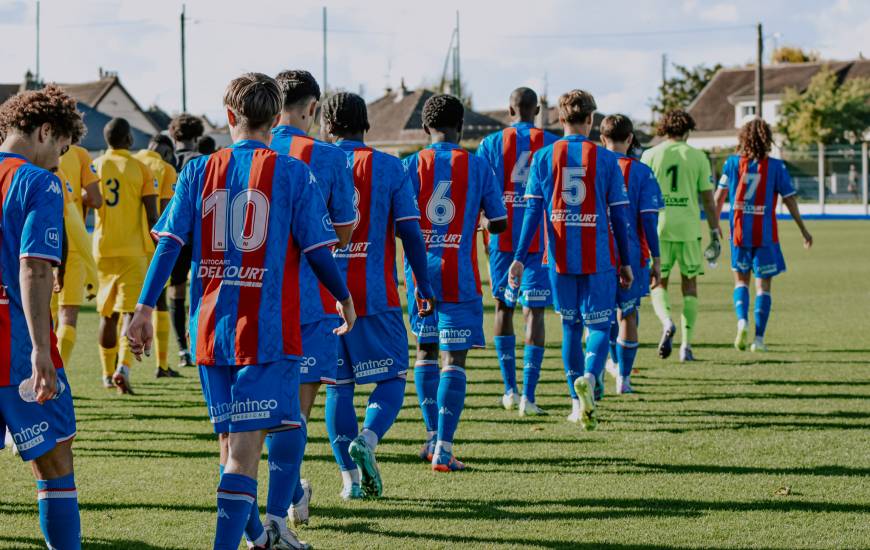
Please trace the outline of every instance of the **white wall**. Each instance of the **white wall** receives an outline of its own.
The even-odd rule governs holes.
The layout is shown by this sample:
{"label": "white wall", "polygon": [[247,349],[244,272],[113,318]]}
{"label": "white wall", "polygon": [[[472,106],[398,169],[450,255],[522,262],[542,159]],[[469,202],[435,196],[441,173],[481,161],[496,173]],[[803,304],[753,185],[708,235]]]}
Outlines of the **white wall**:
{"label": "white wall", "polygon": [[698,149],[708,150],[716,148],[723,149],[728,149],[736,147],[738,140],[736,133],[732,136],[699,137],[690,136],[688,140],[688,144]]}
{"label": "white wall", "polygon": [[152,123],[135,105],[125,93],[117,86],[113,86],[96,108],[100,111],[112,117],[124,117],[134,127],[148,134],[154,134],[160,132]]}

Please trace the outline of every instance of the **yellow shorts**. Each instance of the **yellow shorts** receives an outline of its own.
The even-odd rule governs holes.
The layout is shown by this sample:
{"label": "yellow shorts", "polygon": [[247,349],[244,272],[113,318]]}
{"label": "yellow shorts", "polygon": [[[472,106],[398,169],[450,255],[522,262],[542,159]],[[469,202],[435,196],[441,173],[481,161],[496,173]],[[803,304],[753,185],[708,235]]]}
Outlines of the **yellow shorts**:
{"label": "yellow shorts", "polygon": [[58,304],[61,306],[82,306],[85,302],[85,286],[86,270],[81,256],[76,252],[70,251],[67,256],[64,278],[64,285],[58,297]]}
{"label": "yellow shorts", "polygon": [[663,277],[668,277],[675,264],[679,266],[679,270],[682,275],[689,278],[693,278],[704,274],[703,263],[703,259],[701,249],[701,242],[699,238],[697,241],[660,241],[661,263],[661,272]]}
{"label": "yellow shorts", "polygon": [[114,312],[131,313],[135,310],[139,295],[143,286],[148,264],[145,255],[141,257],[120,257],[100,258],[96,261],[99,279],[99,290],[97,296],[97,309],[101,316],[110,317]]}

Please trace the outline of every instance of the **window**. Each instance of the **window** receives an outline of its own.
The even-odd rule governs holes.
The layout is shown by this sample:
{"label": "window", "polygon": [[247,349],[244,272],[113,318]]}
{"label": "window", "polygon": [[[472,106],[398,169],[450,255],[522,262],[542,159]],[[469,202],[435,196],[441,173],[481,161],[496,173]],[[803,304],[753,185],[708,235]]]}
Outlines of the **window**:
{"label": "window", "polygon": [[755,116],[756,112],[756,106],[753,104],[749,105],[741,105],[741,114],[742,118]]}

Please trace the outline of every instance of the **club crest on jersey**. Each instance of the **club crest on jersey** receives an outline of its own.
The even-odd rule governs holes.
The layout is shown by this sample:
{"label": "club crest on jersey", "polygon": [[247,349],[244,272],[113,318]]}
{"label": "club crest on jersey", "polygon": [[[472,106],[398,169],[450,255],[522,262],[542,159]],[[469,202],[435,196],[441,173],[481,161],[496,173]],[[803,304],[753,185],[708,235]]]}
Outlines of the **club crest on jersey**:
{"label": "club crest on jersey", "polygon": [[69,193],[73,193],[73,189],[71,184],[68,180],[65,182],[67,190]]}
{"label": "club crest on jersey", "polygon": [[60,234],[57,228],[52,227],[47,229],[45,233],[45,244],[50,247],[55,248],[60,248]]}
{"label": "club crest on jersey", "polygon": [[97,174],[97,171],[94,165],[92,164],[90,164],[89,167],[90,171],[94,174]]}
{"label": "club crest on jersey", "polygon": [[322,223],[324,228],[329,231],[333,231],[333,223],[329,215],[330,214],[325,214],[322,219]]}

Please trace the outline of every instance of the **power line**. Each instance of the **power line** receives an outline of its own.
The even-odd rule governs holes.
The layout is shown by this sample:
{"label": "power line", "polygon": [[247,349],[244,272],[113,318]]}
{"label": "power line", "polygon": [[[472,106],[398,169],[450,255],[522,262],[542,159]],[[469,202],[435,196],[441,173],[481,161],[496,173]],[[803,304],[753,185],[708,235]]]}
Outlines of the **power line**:
{"label": "power line", "polygon": [[680,29],[641,31],[635,31],[614,33],[610,32],[575,34],[546,34],[524,35],[500,35],[505,38],[540,40],[557,39],[613,38],[619,38],[643,36],[659,36],[679,34],[692,34],[754,29],[756,25],[734,25],[732,26],[708,27],[698,27],[690,29]]}

